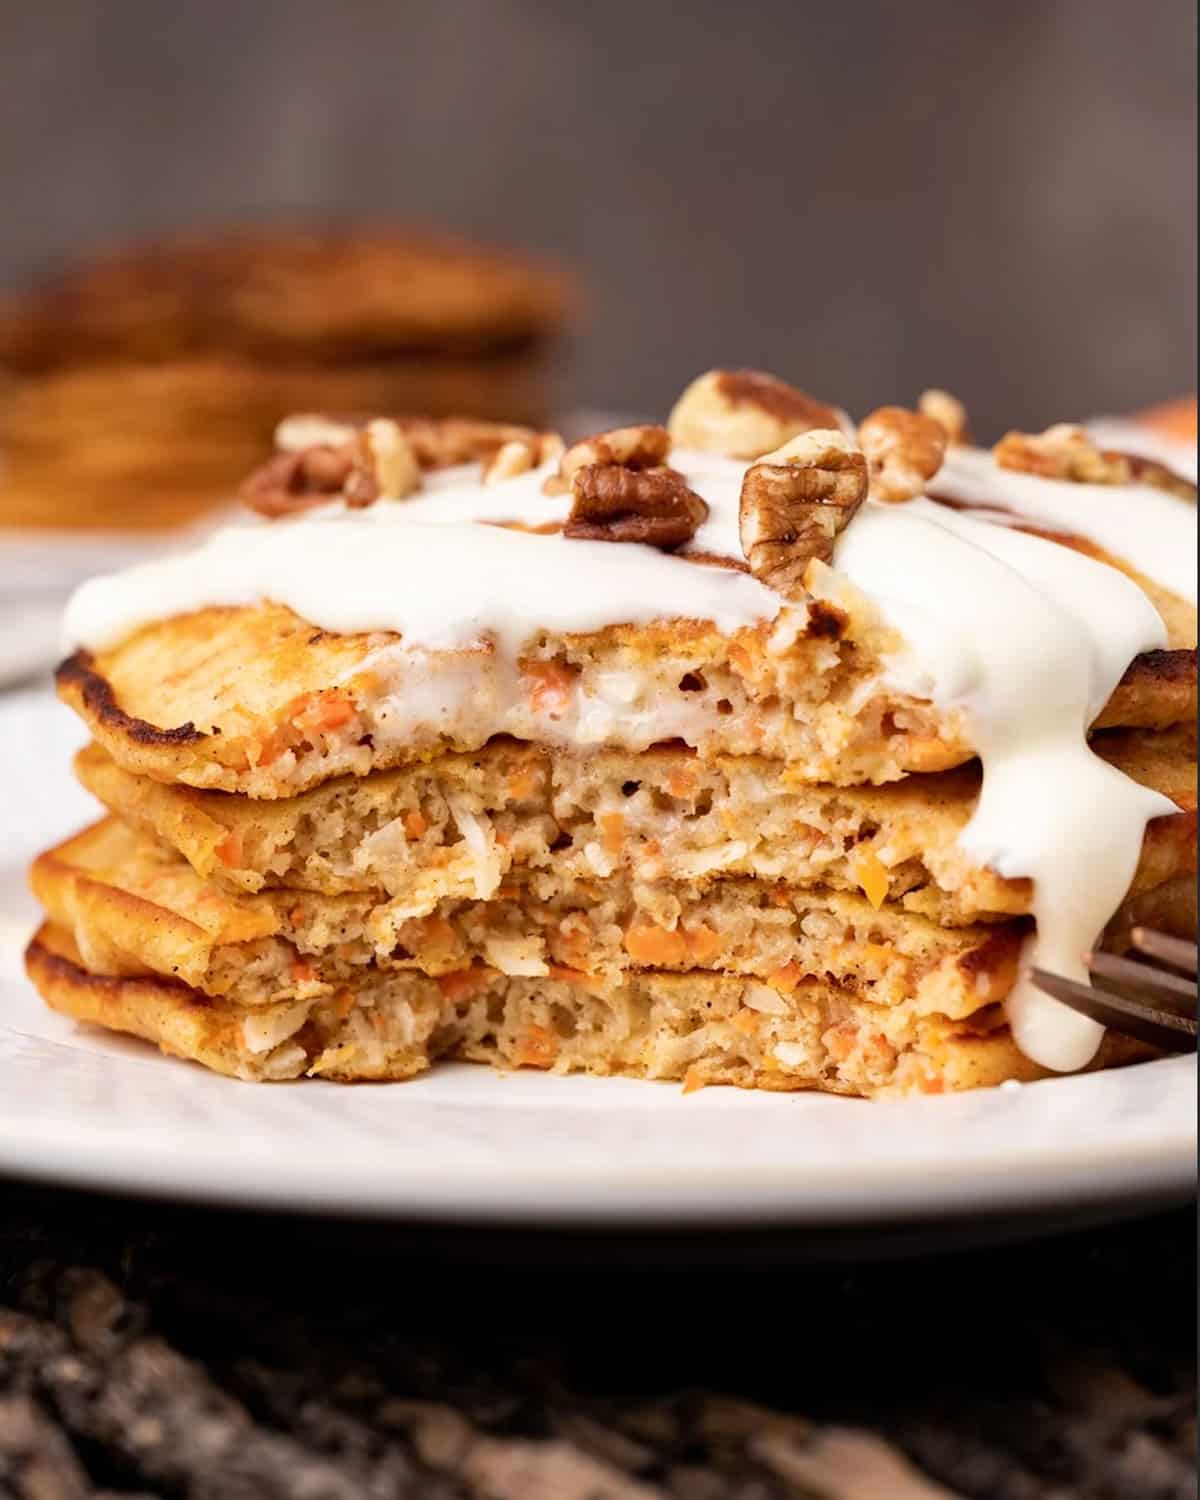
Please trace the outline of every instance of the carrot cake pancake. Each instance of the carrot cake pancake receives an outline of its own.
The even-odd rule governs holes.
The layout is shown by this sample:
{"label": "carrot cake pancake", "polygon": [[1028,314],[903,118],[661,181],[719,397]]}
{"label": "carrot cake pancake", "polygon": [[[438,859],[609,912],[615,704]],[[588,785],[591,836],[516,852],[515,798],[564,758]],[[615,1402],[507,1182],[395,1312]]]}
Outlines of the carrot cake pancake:
{"label": "carrot cake pancake", "polygon": [[276,455],[242,487],[252,515],[193,551],[85,584],[69,606],[60,691],[94,736],[76,768],[111,816],[35,862],[33,884],[51,920],[30,949],[30,973],[50,1003],[79,1018],[130,1030],[236,1076],[400,1077],[446,1055],[516,1065],[866,1094],[967,1087],[1144,1056],[1031,985],[1033,963],[1083,981],[1094,944],[1120,948],[1146,915],[1175,932],[1194,923],[1196,633],[1195,490],[1163,465],[1099,449],[1081,428],[1009,435],[990,452],[967,445],[962,408],[941,393],[853,421],[843,410],[758,371],[711,371],[688,386],[667,421],[598,433],[569,447],[540,428],[465,420],[292,418],[280,428]]}

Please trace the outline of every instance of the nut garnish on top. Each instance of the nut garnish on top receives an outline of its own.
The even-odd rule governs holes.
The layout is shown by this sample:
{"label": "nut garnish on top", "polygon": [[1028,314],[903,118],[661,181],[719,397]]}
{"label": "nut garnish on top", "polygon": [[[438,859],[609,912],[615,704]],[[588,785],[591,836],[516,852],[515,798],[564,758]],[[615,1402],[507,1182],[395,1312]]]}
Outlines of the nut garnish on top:
{"label": "nut garnish on top", "polygon": [[812,429],[835,429],[841,424],[839,411],[771,375],[756,370],[712,370],[692,381],[677,400],[668,420],[668,432],[673,443],[744,459],[755,459],[778,449],[792,438]]}
{"label": "nut garnish on top", "polygon": [[592,463],[575,471],[572,482],[572,507],[563,531],[566,538],[641,543],[669,551],[690,540],[708,515],[708,504],[688,486],[680,472],[665,466],[637,469],[618,464]]}
{"label": "nut garnish on top", "polygon": [[741,545],[753,576],[793,601],[804,597],[807,567],[815,559],[828,563],[832,558],[835,538],[846,527],[868,495],[868,470],[866,458],[839,429],[819,429],[806,432],[748,467],[741,488],[739,523]]}
{"label": "nut garnish on top", "polygon": [[887,502],[902,502],[920,495],[943,462],[948,440],[945,428],[932,417],[897,406],[884,406],[872,412],[858,427],[858,439],[870,466],[870,487],[872,498]]}
{"label": "nut garnish on top", "polygon": [[304,415],[284,419],[275,436],[281,451],[243,482],[239,495],[249,507],[270,518],[293,515],[341,496],[350,508],[364,508],[379,498],[401,500],[421,489],[421,471],[474,462],[484,464],[483,483],[491,485],[547,462],[563,451],[559,434],[518,425],[463,418],[442,419],[411,417],[363,419]]}
{"label": "nut garnish on top", "polygon": [[1099,448],[1086,429],[1076,424],[1060,423],[1049,427],[1039,435],[1011,431],[993,447],[993,455],[999,467],[1040,477],[1079,483],[1110,485],[1144,484],[1159,488],[1195,502],[1197,486],[1157,461],[1132,454]]}
{"label": "nut garnish on top", "polygon": [[375,471],[375,460],[363,433],[340,445],[319,444],[297,451],[279,453],[248,477],[239,489],[240,496],[246,506],[271,519],[297,514],[343,495],[348,505],[358,508],[371,504],[380,493]]}
{"label": "nut garnish on top", "polygon": [[970,444],[971,440],[967,409],[963,402],[949,392],[941,389],[933,388],[923,391],[918,401],[918,411],[923,415],[937,422],[943,429],[949,446],[962,446]]}
{"label": "nut garnish on top", "polygon": [[601,431],[579,441],[565,451],[560,460],[558,471],[546,480],[542,490],[548,495],[563,494],[572,489],[574,476],[585,467],[595,465],[620,465],[631,470],[642,470],[662,465],[665,461],[671,445],[671,439],[666,428],[656,424],[641,424]]}

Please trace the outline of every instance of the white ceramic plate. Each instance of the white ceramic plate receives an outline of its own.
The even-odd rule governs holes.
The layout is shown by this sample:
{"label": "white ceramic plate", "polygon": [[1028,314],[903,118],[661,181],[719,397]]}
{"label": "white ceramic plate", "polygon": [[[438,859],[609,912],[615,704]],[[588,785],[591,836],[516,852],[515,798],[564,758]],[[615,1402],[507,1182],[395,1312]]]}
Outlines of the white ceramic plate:
{"label": "white ceramic plate", "polygon": [[140,1044],[84,1030],[45,1011],[21,972],[20,950],[37,917],[22,876],[29,854],[88,819],[91,805],[70,779],[67,759],[82,735],[69,714],[42,694],[0,699],[0,786],[7,805],[0,869],[0,1170],[39,1179],[215,1202],[333,1212],[512,1223],[880,1225],[989,1213],[1064,1213],[1186,1193],[1195,1179],[1195,1062],[1179,1058],[1121,1071],[962,1095],[871,1104],[828,1097],[709,1089],[684,1097],[677,1086],[446,1066],[404,1085],[240,1084],[161,1056]]}

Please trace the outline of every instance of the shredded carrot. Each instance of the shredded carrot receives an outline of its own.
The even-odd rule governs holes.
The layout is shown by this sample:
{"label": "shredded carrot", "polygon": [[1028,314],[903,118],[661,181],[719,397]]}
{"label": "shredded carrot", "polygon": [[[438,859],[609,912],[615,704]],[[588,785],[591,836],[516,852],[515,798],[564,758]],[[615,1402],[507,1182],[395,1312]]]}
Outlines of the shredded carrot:
{"label": "shredded carrot", "polygon": [[420,810],[414,810],[404,815],[403,826],[408,839],[420,839],[427,831],[429,826],[428,821]]}
{"label": "shredded carrot", "polygon": [[333,1000],[333,1005],[336,1016],[340,1019],[344,1019],[354,1007],[354,994],[348,987],[337,990]]}
{"label": "shredded carrot", "polygon": [[722,946],[720,936],[712,929],[702,924],[684,931],[690,962],[704,967],[711,963],[720,951]]}
{"label": "shredded carrot", "polygon": [[624,947],[635,962],[652,967],[667,967],[683,965],[687,959],[688,945],[683,932],[678,929],[672,930],[648,922],[637,925],[631,924],[624,937]]}
{"label": "shredded carrot", "polygon": [[582,913],[573,913],[558,923],[558,935],[553,944],[555,954],[576,970],[585,971],[593,935],[591,924]]}
{"label": "shredded carrot", "polygon": [[530,704],[535,712],[545,714],[551,718],[561,717],[568,707],[571,693],[577,673],[558,663],[550,661],[533,661],[522,664],[522,675],[529,680],[528,695]]}
{"label": "shredded carrot", "polygon": [[687,796],[695,789],[695,775],[690,767],[680,767],[672,771],[667,780],[667,789],[671,796],[679,798]]}
{"label": "shredded carrot", "polygon": [[240,832],[233,831],[217,846],[216,853],[219,860],[227,867],[240,865],[243,857],[243,840]]}
{"label": "shredded carrot", "polygon": [[855,1049],[858,1042],[857,1028],[848,1022],[828,1028],[822,1039],[826,1050],[836,1062],[845,1062]]}
{"label": "shredded carrot", "polygon": [[303,923],[305,914],[304,907],[299,905],[293,908],[289,914],[289,919],[294,926],[298,926]]}
{"label": "shredded carrot", "polygon": [[292,723],[302,732],[325,731],[339,727],[354,717],[355,708],[351,699],[336,689],[299,699],[298,704],[289,714]]}
{"label": "shredded carrot", "polygon": [[312,961],[298,956],[292,962],[290,968],[292,978],[297,982],[307,982],[316,978],[316,967]]}
{"label": "shredded carrot", "polygon": [[559,1046],[557,1037],[550,1031],[543,1027],[531,1024],[524,1029],[517,1044],[516,1059],[519,1065],[545,1069],[551,1067],[558,1054]]}
{"label": "shredded carrot", "polygon": [[290,748],[288,730],[286,726],[282,726],[264,737],[259,742],[258,747],[257,764],[264,766],[271,764]]}
{"label": "shredded carrot", "polygon": [[728,650],[729,660],[737,672],[744,677],[751,675],[753,668],[753,661],[747,649],[735,642],[729,645]]}
{"label": "shredded carrot", "polygon": [[804,976],[804,971],[798,962],[792,961],[770,974],[768,982],[775,988],[789,993],[795,989]]}
{"label": "shredded carrot", "polygon": [[591,977],[588,973],[582,970],[561,965],[551,964],[549,968],[549,978],[563,982],[577,984],[583,984],[589,982]]}
{"label": "shredded carrot", "polygon": [[777,907],[784,908],[789,907],[792,903],[791,895],[787,886],[781,883],[772,889],[770,897],[772,904]]}
{"label": "shredded carrot", "polygon": [[707,1081],[698,1065],[692,1065],[686,1071],[682,1085],[682,1094],[687,1095],[695,1092],[705,1087]]}
{"label": "shredded carrot", "polygon": [[747,1007],[743,1007],[731,1018],[731,1025],[740,1032],[746,1035],[751,1035],[757,1031],[763,1020],[762,1014]]}
{"label": "shredded carrot", "polygon": [[520,801],[530,799],[536,793],[538,785],[538,778],[532,769],[522,769],[511,776],[508,781],[507,789],[510,799]]}
{"label": "shredded carrot", "polygon": [[942,1094],[945,1090],[945,1084],[944,1080],[940,1078],[926,1076],[920,1081],[919,1088],[922,1093],[931,1094]]}
{"label": "shredded carrot", "polygon": [[872,849],[860,848],[854,853],[854,872],[856,880],[873,907],[879,909],[888,895],[890,880],[886,869]]}
{"label": "shredded carrot", "polygon": [[422,942],[429,946],[444,947],[455,947],[455,932],[450,922],[443,917],[431,916],[424,919],[418,924]]}
{"label": "shredded carrot", "polygon": [[625,834],[625,816],[617,811],[599,815],[598,821],[602,842],[606,852],[613,856],[619,854],[622,848]]}
{"label": "shredded carrot", "polygon": [[476,966],[457,970],[438,976],[436,981],[443,995],[454,1004],[472,998],[486,988],[494,971],[485,966]]}

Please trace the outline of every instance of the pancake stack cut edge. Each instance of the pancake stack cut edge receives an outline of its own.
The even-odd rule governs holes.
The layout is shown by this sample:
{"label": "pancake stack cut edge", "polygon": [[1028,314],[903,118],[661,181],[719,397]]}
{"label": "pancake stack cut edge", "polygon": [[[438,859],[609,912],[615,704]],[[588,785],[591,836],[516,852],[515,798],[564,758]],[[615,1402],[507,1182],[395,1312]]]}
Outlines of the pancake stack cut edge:
{"label": "pancake stack cut edge", "polygon": [[[238,1079],[404,1079],[444,1059],[713,1084],[871,1096],[962,1089],[1045,1074],[1015,1046],[1003,1009],[1032,929],[1032,885],[974,863],[958,844],[980,792],[968,725],[902,692],[862,710],[862,688],[884,650],[876,624],[847,599],[818,610],[782,654],[759,636],[676,620],[543,638],[517,662],[517,698],[495,717],[507,665],[496,649],[423,653],[420,671],[401,653],[381,671],[382,636],[321,631],[281,604],[202,608],[148,624],[105,650],[79,651],[60,670],[60,692],[93,733],[75,768],[105,816],[36,860],[30,878],[47,920],[28,948],[27,971],[49,1006],[82,1022],[123,1031]],[[1195,929],[1196,816],[1194,611],[1174,610],[1170,649],[1136,659],[1099,719],[1092,748],[1119,771],[1171,799],[1178,811],[1149,822],[1135,879],[1101,941],[1120,952],[1137,922],[1184,934]],[[694,704],[698,732],[647,743],[633,713],[611,715],[599,744],[584,744],[563,698],[618,670],[640,677],[677,730]],[[387,734],[396,703],[452,689],[469,672],[468,705]],[[1108,1033],[1092,1066],[1133,1061],[1148,1049]]]}

